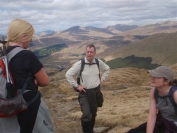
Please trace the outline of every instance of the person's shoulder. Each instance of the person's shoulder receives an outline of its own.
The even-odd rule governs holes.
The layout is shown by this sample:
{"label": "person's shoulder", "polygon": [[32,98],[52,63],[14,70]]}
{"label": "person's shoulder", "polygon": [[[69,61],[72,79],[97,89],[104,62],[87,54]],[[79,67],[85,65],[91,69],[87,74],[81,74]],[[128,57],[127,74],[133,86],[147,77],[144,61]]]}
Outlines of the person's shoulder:
{"label": "person's shoulder", "polygon": [[25,56],[33,56],[31,57],[36,56],[32,51],[28,50],[23,50],[19,53]]}
{"label": "person's shoulder", "polygon": [[81,59],[77,61],[71,66],[80,66],[81,64]]}
{"label": "person's shoulder", "polygon": [[34,54],[32,51],[24,49],[25,50],[20,51],[27,54]]}
{"label": "person's shoulder", "polygon": [[95,57],[95,61],[98,60],[99,62],[99,63],[104,61],[100,60],[102,59],[96,58]]}

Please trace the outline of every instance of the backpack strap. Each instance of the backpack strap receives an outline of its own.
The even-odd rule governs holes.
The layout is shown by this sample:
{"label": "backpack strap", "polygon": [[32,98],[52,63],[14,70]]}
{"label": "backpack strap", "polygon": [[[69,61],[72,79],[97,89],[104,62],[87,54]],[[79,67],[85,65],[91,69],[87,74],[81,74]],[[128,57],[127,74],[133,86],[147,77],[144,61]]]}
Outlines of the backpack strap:
{"label": "backpack strap", "polygon": [[177,114],[177,104],[174,99],[174,92],[177,91],[177,86],[174,86],[170,89],[169,94],[169,98],[174,107],[176,111]]}
{"label": "backpack strap", "polygon": [[[83,81],[82,76],[82,72],[84,68],[85,64],[85,59],[83,57],[81,60],[81,64],[79,76],[80,78],[78,80],[82,79],[81,80]],[[79,82],[80,84],[80,81]]]}
{"label": "backpack strap", "polygon": [[[12,58],[21,51],[24,50],[24,49],[20,47],[16,47],[10,51],[7,55],[7,59],[6,60],[8,61],[4,61],[8,63],[9,63]],[[7,72],[6,70],[7,79],[7,81],[12,83],[12,81],[13,83],[12,78],[9,72],[8,64],[5,64],[6,68],[7,71],[8,70]]]}
{"label": "backpack strap", "polygon": [[81,74],[84,68],[85,63],[85,59],[83,58],[81,59],[81,63],[80,74],[79,74],[81,77]]}
{"label": "backpack strap", "polygon": [[20,47],[17,47],[13,49],[7,54],[8,61],[9,63],[11,59],[18,53],[23,50],[26,50]]}
{"label": "backpack strap", "polygon": [[157,102],[158,92],[159,92],[157,88],[155,88],[154,93],[154,97],[156,101],[157,104],[158,100]]}
{"label": "backpack strap", "polygon": [[[30,73],[24,84],[21,91],[19,92],[22,94],[24,94],[27,86],[32,77],[32,76]],[[40,92],[37,90],[37,93],[34,98],[32,98],[28,103],[27,101],[27,106],[29,106],[35,101],[36,101],[39,96],[41,97],[42,96]]]}
{"label": "backpack strap", "polygon": [[[95,60],[99,70],[100,70],[99,67],[99,61],[96,57]],[[101,80],[101,76],[99,71],[99,77]]]}

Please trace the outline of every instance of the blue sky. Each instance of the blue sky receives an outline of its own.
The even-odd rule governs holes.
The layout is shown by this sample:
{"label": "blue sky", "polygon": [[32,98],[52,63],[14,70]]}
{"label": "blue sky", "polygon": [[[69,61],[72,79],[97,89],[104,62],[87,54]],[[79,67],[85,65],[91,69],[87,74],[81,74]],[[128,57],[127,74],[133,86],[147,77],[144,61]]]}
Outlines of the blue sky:
{"label": "blue sky", "polygon": [[36,33],[47,30],[61,31],[69,28],[73,26],[82,26],[80,27],[93,26],[103,28],[112,25],[121,24],[134,25],[138,25],[140,26],[150,24],[154,24],[163,21],[169,20],[173,21],[177,21],[177,0],[0,0],[0,34],[5,34],[7,30],[8,26],[11,21],[16,18],[20,18],[25,20],[31,23],[34,27]]}

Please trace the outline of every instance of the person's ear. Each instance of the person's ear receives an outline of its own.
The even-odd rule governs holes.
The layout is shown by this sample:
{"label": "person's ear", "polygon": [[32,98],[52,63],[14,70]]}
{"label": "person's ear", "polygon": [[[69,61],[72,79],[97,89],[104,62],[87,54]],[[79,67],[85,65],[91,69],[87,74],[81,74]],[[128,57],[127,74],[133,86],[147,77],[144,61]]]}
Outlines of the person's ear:
{"label": "person's ear", "polygon": [[165,83],[166,85],[170,83],[170,80],[166,80]]}

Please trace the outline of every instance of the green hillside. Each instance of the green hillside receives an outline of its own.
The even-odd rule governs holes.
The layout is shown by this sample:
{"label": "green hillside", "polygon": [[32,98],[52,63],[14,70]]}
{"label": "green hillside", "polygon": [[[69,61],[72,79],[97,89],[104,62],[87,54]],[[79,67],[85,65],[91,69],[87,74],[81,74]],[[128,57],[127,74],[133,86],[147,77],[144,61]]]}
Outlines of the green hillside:
{"label": "green hillside", "polygon": [[56,44],[54,45],[40,49],[33,51],[34,53],[38,58],[39,59],[50,56],[51,54],[56,52],[62,49],[67,47],[67,45],[65,44]]}
{"label": "green hillside", "polygon": [[152,58],[148,57],[136,57],[133,55],[123,58],[118,58],[111,60],[107,62],[106,62],[110,67],[111,69],[118,68],[130,67],[144,69],[152,69],[157,67],[160,65],[155,64],[151,64],[152,60]]}
{"label": "green hillside", "polygon": [[123,47],[116,49],[112,49],[112,53],[111,54],[116,58],[120,57],[123,58],[131,55],[135,55],[137,57],[151,57],[152,59],[152,63],[164,65],[171,65],[177,63],[177,32],[173,33],[162,33],[153,35],[142,40],[128,45],[128,46]]}

